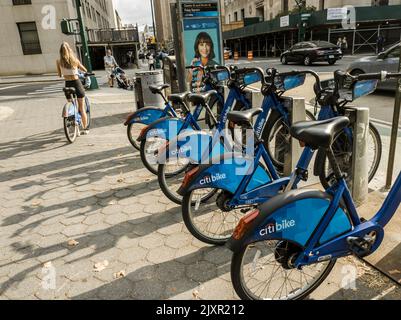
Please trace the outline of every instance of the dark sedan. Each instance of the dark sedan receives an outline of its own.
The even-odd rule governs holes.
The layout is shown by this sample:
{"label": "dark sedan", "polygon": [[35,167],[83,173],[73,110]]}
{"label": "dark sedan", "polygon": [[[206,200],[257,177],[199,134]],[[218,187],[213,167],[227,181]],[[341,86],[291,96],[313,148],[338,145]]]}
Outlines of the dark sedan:
{"label": "dark sedan", "polygon": [[291,48],[283,53],[281,56],[281,62],[285,65],[291,62],[303,63],[305,66],[309,66],[315,62],[327,62],[331,65],[335,65],[336,61],[342,59],[343,55],[341,49],[337,46],[331,43],[323,41],[309,41],[307,42],[301,42],[296,44]]}

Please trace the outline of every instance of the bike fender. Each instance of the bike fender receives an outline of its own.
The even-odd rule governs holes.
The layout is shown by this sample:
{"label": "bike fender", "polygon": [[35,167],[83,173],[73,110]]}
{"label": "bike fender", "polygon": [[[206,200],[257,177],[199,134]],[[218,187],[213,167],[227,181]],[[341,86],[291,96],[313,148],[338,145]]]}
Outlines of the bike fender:
{"label": "bike fender", "polygon": [[144,107],[129,115],[128,116],[124,124],[126,126],[130,124],[131,123],[141,123],[147,125],[151,124],[153,122],[161,118],[163,115],[164,110],[160,108],[154,107]]}
{"label": "bike fender", "polygon": [[326,151],[323,149],[319,149],[317,153],[316,158],[314,164],[314,176],[318,176],[319,177],[320,175],[324,170],[326,154]]}
{"label": "bike fender", "polygon": [[[295,190],[278,195],[260,206],[260,212],[256,219],[250,223],[249,227],[240,239],[231,238],[226,245],[232,251],[236,252],[245,246],[255,242],[282,239],[295,243],[304,248],[314,232],[330,205],[331,197],[329,194],[320,191],[308,190]],[[339,208],[321,238],[319,243],[325,243],[337,236],[351,230],[352,226],[348,216],[341,208]]]}
{"label": "bike fender", "polygon": [[75,108],[73,103],[69,102],[64,105],[62,113],[62,117],[65,118],[76,115],[75,114]]}
{"label": "bike fender", "polygon": [[[165,117],[157,120],[152,123],[144,130],[141,133],[137,140],[140,142],[150,137],[160,137],[166,140],[169,140],[177,136],[181,130],[184,124],[184,120],[180,118],[174,117]],[[186,130],[190,130],[193,128],[189,128]]]}
{"label": "bike fender", "polygon": [[226,153],[212,159],[212,164],[201,165],[199,171],[189,182],[185,188],[181,186],[177,193],[183,195],[196,189],[207,188],[222,189],[234,194],[241,182],[243,176],[251,171],[255,161],[250,157],[244,156],[238,153]]}
{"label": "bike fender", "polygon": [[180,158],[189,159],[190,162],[194,164],[207,164],[212,163],[212,159],[230,151],[225,149],[223,144],[219,141],[212,142],[213,140],[213,134],[209,132],[205,131],[184,130],[178,136],[170,140],[169,147],[164,156],[170,159],[173,158]]}

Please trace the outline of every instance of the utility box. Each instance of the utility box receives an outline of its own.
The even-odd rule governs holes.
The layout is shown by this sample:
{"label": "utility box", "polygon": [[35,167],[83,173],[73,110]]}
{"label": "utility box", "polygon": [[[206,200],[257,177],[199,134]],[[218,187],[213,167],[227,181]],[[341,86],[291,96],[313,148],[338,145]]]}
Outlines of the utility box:
{"label": "utility box", "polygon": [[144,107],[150,106],[163,107],[164,103],[163,98],[159,94],[155,94],[150,91],[149,86],[156,86],[164,84],[163,70],[156,70],[154,71],[140,71],[136,72],[135,77],[135,93],[137,105],[137,109]]}

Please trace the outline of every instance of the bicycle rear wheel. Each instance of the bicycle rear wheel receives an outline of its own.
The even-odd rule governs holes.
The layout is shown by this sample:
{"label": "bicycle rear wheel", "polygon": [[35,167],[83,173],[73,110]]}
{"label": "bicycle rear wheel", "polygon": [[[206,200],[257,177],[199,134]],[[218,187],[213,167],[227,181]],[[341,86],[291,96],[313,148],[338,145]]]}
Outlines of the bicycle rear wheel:
{"label": "bicycle rear wheel", "polygon": [[71,143],[73,143],[76,139],[78,132],[78,126],[76,122],[75,121],[75,117],[64,117],[64,130],[67,140]]}
{"label": "bicycle rear wheel", "polygon": [[222,210],[220,207],[224,205],[229,196],[223,190],[209,189],[197,189],[185,195],[182,200],[182,211],[184,223],[193,236],[203,242],[214,245],[224,245],[231,236],[240,219],[242,218],[243,214],[240,209]]}
{"label": "bicycle rear wheel", "polygon": [[335,264],[336,260],[327,261],[303,267],[298,269],[291,266],[291,261],[293,261],[301,249],[291,242],[282,240],[261,241],[247,245],[233,255],[231,266],[231,279],[236,292],[241,299],[248,300],[297,300],[305,298],[313,292],[324,280],[329,274]]}

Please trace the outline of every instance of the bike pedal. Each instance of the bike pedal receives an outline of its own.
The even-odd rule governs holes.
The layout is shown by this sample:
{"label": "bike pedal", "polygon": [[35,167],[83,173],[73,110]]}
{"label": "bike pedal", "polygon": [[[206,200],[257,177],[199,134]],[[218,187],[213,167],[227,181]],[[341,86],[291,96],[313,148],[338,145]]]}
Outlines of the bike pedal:
{"label": "bike pedal", "polygon": [[349,237],[348,239],[347,237],[347,242],[349,245],[349,249],[356,255],[360,257],[363,257],[369,254],[370,254],[373,243],[370,242],[363,238],[357,237]]}

